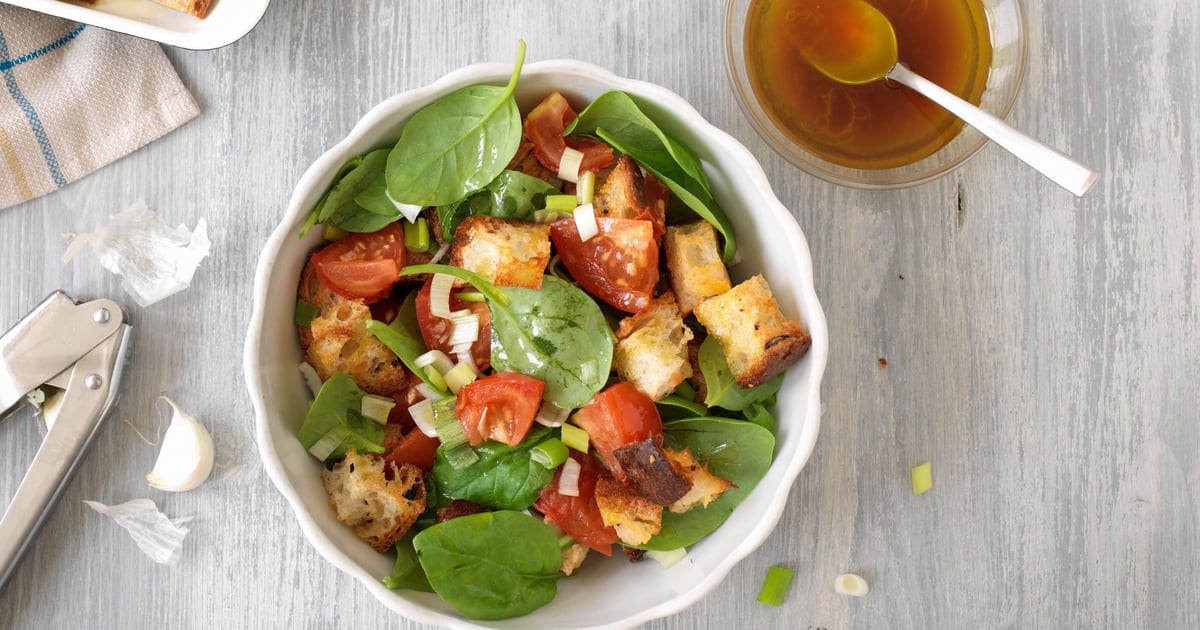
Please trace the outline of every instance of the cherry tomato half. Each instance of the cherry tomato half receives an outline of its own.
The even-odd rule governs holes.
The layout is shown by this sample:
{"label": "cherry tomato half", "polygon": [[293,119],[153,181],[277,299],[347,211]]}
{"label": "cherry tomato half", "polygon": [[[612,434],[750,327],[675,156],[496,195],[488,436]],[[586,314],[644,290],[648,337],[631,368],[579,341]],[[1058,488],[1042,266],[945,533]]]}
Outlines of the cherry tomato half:
{"label": "cherry tomato half", "polygon": [[615,161],[612,149],[606,145],[589,138],[564,137],[563,133],[567,125],[573,121],[577,115],[565,98],[557,91],[548,96],[527,115],[524,126],[524,133],[534,145],[534,154],[543,166],[557,173],[565,147],[569,146],[584,153],[579,171],[597,171],[610,165]]}
{"label": "cherry tomato half", "polygon": [[314,256],[313,263],[319,279],[334,292],[349,299],[362,299],[368,304],[379,301],[388,295],[399,277],[398,272],[405,265],[406,255],[403,231],[399,224],[394,223],[376,232],[351,234],[327,245]]}
{"label": "cherry tomato half", "polygon": [[590,455],[580,453],[572,450],[569,456],[581,465],[578,487],[579,496],[566,496],[558,492],[562,471],[560,467],[549,485],[543,489],[534,507],[577,541],[606,556],[611,556],[611,545],[619,539],[613,527],[605,525],[595,498],[595,485],[600,476],[605,473],[601,464]]}
{"label": "cherry tomato half", "polygon": [[[440,350],[450,356],[451,360],[456,360],[450,342],[454,326],[453,322],[447,319],[434,316],[431,312],[430,301],[432,281],[432,276],[425,283],[419,291],[415,302],[418,322],[426,348],[430,350]],[[459,300],[457,294],[465,289],[453,289],[451,293],[449,309],[453,311],[467,309],[479,317],[479,328],[477,340],[471,344],[470,353],[478,369],[483,372],[490,367],[491,341],[490,313],[485,303]]]}
{"label": "cherry tomato half", "polygon": [[490,439],[512,446],[519,444],[531,427],[540,406],[546,383],[537,378],[514,372],[500,372],[479,379],[462,387],[458,393],[455,413],[463,427],[469,443],[473,446]]}
{"label": "cherry tomato half", "polygon": [[573,422],[588,432],[591,444],[618,478],[624,479],[624,474],[612,454],[618,448],[645,440],[662,433],[663,429],[660,415],[652,399],[643,394],[627,381],[622,381],[601,392],[574,414]]}
{"label": "cherry tomato half", "polygon": [[652,222],[648,220],[598,217],[599,233],[585,242],[581,240],[574,219],[564,219],[551,224],[551,238],[562,261],[573,277],[587,292],[617,308],[630,313],[639,312],[649,307],[652,301],[654,288],[658,280],[658,248],[654,236]]}

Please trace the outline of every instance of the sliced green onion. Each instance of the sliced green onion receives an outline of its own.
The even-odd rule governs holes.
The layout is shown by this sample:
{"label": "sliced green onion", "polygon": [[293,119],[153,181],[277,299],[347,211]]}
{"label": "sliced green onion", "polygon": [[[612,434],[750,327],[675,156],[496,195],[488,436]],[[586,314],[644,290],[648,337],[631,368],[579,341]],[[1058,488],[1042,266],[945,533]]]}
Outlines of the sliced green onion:
{"label": "sliced green onion", "polygon": [[571,217],[570,211],[546,210],[535,210],[534,215],[534,221],[538,223],[552,223],[567,218]]}
{"label": "sliced green onion", "polygon": [[381,425],[386,425],[390,412],[396,403],[393,399],[381,396],[370,394],[365,394],[361,403],[361,412],[363,416],[372,420]]}
{"label": "sliced green onion", "polygon": [[857,597],[864,597],[869,591],[869,586],[866,581],[862,577],[855,574],[841,574],[835,580],[835,592],[842,595],[847,595]]}
{"label": "sliced green onion", "polygon": [[577,183],[579,177],[583,156],[583,152],[566,146],[560,159],[557,172],[558,178],[573,183]]}
{"label": "sliced green onion", "polygon": [[427,222],[424,218],[418,218],[415,223],[407,223],[404,225],[405,243],[406,249],[415,252],[424,252],[428,251],[430,242],[429,237],[429,230]]}
{"label": "sliced green onion", "polygon": [[479,327],[479,316],[469,311],[467,314],[461,315],[452,319],[453,328],[449,342],[450,346],[457,346],[463,344],[472,344],[478,339]]}
{"label": "sliced green onion", "polygon": [[464,443],[454,448],[444,450],[444,454],[451,467],[455,469],[459,469],[470,465],[479,460],[478,454],[468,445]]}
{"label": "sliced green onion", "polygon": [[309,326],[314,318],[319,315],[319,309],[314,305],[303,300],[297,300],[294,316],[294,324],[301,326]]}
{"label": "sliced green onion", "polygon": [[323,382],[313,366],[305,361],[301,361],[298,366],[299,371],[303,377],[307,386],[311,390],[314,399],[319,392],[323,384]]}
{"label": "sliced green onion", "polygon": [[443,374],[453,368],[454,363],[443,351],[434,349],[420,355],[414,360],[414,365],[419,368],[424,368],[428,366],[432,366],[439,372]]}
{"label": "sliced green onion", "polygon": [[588,452],[589,440],[589,434],[583,429],[571,424],[563,424],[561,428],[562,432],[561,437],[562,442],[568,447],[586,454]]}
{"label": "sliced green onion", "polygon": [[435,425],[433,409],[433,401],[427,398],[409,407],[408,411],[416,426],[422,433],[428,437],[437,437],[436,425]]}
{"label": "sliced green onion", "polygon": [[459,300],[468,302],[479,303],[485,302],[485,297],[481,292],[467,291],[463,291],[456,296]]}
{"label": "sliced green onion", "polygon": [[912,490],[914,495],[920,495],[932,489],[933,481],[932,483],[931,463],[927,461],[911,469],[911,476]]}
{"label": "sliced green onion", "polygon": [[758,595],[757,600],[762,603],[773,606],[780,606],[794,575],[794,571],[778,566],[772,566],[768,570]]}
{"label": "sliced green onion", "polygon": [[550,438],[537,445],[529,452],[532,460],[548,469],[552,470],[563,464],[568,457],[568,451],[566,446],[558,439],[554,438]]}
{"label": "sliced green onion", "polygon": [[536,422],[544,426],[555,428],[562,426],[564,422],[570,413],[570,409],[563,408],[547,401],[543,401],[535,418]]}
{"label": "sliced green onion", "polygon": [[578,204],[577,199],[575,195],[547,195],[545,198],[545,210],[555,212],[572,212]]}
{"label": "sliced green onion", "polygon": [[576,192],[577,200],[580,205],[593,203],[594,195],[594,190],[596,178],[595,172],[591,171],[585,171],[579,175],[579,179]]}
{"label": "sliced green onion", "polygon": [[336,226],[328,224],[323,225],[323,236],[326,240],[333,241],[340,239],[348,235],[348,232]]}
{"label": "sliced green onion", "polygon": [[571,496],[575,497],[579,496],[579,491],[578,484],[581,472],[581,465],[573,458],[569,458],[564,461],[560,474],[557,492],[564,496]]}
{"label": "sliced green onion", "polygon": [[433,403],[432,408],[436,434],[445,449],[449,450],[461,445],[467,444],[467,438],[461,423],[455,414],[456,398],[447,398]]}
{"label": "sliced green onion", "polygon": [[574,211],[573,215],[581,242],[586,242],[599,233],[599,226],[597,222],[593,205],[591,203],[578,206]]}
{"label": "sliced green onion", "polygon": [[443,392],[447,390],[448,387],[442,373],[433,365],[430,365],[423,368],[424,373],[429,382],[432,387]]}
{"label": "sliced green onion", "polygon": [[473,362],[461,361],[453,368],[444,374],[445,381],[451,392],[457,395],[461,388],[473,382],[478,378]]}
{"label": "sliced green onion", "polygon": [[430,287],[430,310],[432,315],[446,319],[451,319],[469,313],[470,310],[450,311],[450,301],[451,291],[455,283],[455,278],[447,274],[435,273]]}
{"label": "sliced green onion", "polygon": [[665,569],[669,569],[687,556],[687,550],[683,547],[668,551],[648,550],[645,552],[645,556],[660,563]]}
{"label": "sliced green onion", "polygon": [[346,436],[346,431],[344,427],[339,426],[332,429],[308,449],[311,454],[318,459],[323,462],[334,452],[340,447]]}

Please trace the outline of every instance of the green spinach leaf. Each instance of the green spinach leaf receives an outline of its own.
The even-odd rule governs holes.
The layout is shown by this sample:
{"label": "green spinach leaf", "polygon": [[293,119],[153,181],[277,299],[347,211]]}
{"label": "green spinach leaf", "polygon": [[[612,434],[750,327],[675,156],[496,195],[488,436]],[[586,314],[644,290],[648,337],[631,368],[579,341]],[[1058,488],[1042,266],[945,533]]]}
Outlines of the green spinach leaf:
{"label": "green spinach leaf", "polygon": [[545,196],[561,192],[543,180],[515,171],[505,170],[482,190],[447,206],[439,207],[438,212],[443,234],[452,236],[462,220],[469,216],[480,215],[531,221],[536,210],[543,206]]}
{"label": "green spinach leaf", "polygon": [[408,369],[436,391],[446,395],[444,388],[440,388],[430,381],[424,369],[418,368],[415,363],[416,359],[427,351],[422,337],[417,319],[415,302],[417,293],[414,289],[406,298],[392,323],[388,324],[375,320],[369,320],[366,325],[366,329],[395,354]]}
{"label": "green spinach leaf", "polygon": [[784,377],[782,373],[756,387],[746,388],[740,387],[729,370],[725,354],[719,342],[715,337],[709,336],[701,343],[697,359],[706,383],[707,390],[705,404],[710,407],[718,407],[735,411],[742,411],[754,404],[767,402],[777,393],[781,386]]}
{"label": "green spinach leaf", "polygon": [[438,491],[455,499],[463,499],[496,509],[522,510],[535,503],[541,490],[551,482],[555,471],[533,461],[529,451],[549,437],[551,429],[536,425],[516,447],[493,441],[486,441],[472,448],[480,458],[477,462],[457,470],[448,463],[442,448],[438,448],[432,474],[437,481]]}
{"label": "green spinach leaf", "polygon": [[775,439],[771,432],[757,425],[741,420],[710,418],[698,418],[664,423],[664,443],[674,449],[689,448],[697,461],[707,465],[710,472],[736,484],[706,508],[696,507],[681,515],[664,510],[662,528],[643,548],[665,551],[690,546],[719,527],[765,475],[773,456]]}
{"label": "green spinach leaf", "polygon": [[413,590],[425,592],[434,592],[417,557],[412,541],[416,533],[411,529],[394,547],[397,556],[391,574],[382,579],[383,584],[388,588],[394,590]]}
{"label": "green spinach leaf", "polygon": [[351,447],[361,452],[383,453],[384,427],[361,415],[361,402],[365,394],[347,374],[337,372],[325,382],[311,405],[304,421],[297,434],[299,441],[307,450],[332,431],[339,428],[342,432],[342,443],[325,459],[334,460],[342,458]]}
{"label": "green spinach leaf", "polygon": [[731,261],[736,251],[735,235],[731,224],[714,199],[700,159],[690,148],[661,130],[640,108],[628,94],[618,91],[611,91],[603,94],[594,101],[566,128],[564,135],[577,134],[591,136],[604,141],[618,151],[629,156],[660,180],[689,207],[718,230],[724,238],[723,258],[727,262]]}
{"label": "green spinach leaf", "polygon": [[348,164],[355,163],[333,186],[317,207],[317,222],[334,225],[348,231],[365,232],[378,230],[395,220],[399,215],[398,210],[389,216],[374,213],[363,208],[356,202],[356,197],[375,180],[382,176],[387,161],[388,149],[380,149],[369,153]]}
{"label": "green spinach leaf", "polygon": [[676,394],[671,394],[655,402],[663,419],[680,419],[687,418],[704,417],[708,415],[708,410],[704,405],[697,403]]}
{"label": "green spinach leaf", "polygon": [[545,400],[564,408],[577,408],[590,400],[605,384],[610,373],[614,339],[602,312],[593,299],[576,286],[551,276],[544,276],[541,289],[496,286],[481,276],[460,268],[443,265],[419,265],[402,268],[401,275],[424,273],[446,273],[468,282],[484,295],[490,310],[492,327],[491,364],[497,371],[511,370],[539,378],[546,383]]}
{"label": "green spinach leaf", "polygon": [[766,405],[755,403],[743,412],[746,420],[764,428],[774,433],[777,423],[774,415]]}
{"label": "green spinach leaf", "polygon": [[557,536],[552,528],[532,517],[518,512],[502,511],[477,514],[450,520],[423,531],[414,538],[414,549],[434,591],[463,615],[472,619],[503,619],[527,614],[551,601],[557,593],[556,580],[561,577],[561,559]]}
{"label": "green spinach leaf", "polygon": [[387,189],[392,198],[400,202],[423,206],[440,206],[448,204],[482,188],[498,176],[515,154],[520,142],[522,131],[520,112],[513,97],[524,59],[525,45],[521,40],[512,76],[507,86],[477,85],[467,86],[435,101],[414,114],[406,124],[399,140],[388,156],[386,174]]}

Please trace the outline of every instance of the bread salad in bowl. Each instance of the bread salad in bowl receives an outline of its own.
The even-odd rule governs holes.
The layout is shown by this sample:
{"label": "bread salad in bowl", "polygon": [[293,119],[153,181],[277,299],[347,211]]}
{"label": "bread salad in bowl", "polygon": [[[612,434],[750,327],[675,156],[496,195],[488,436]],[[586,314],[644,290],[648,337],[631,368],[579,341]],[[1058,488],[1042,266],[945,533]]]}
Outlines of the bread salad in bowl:
{"label": "bread salad in bowl", "polygon": [[[381,112],[357,141],[330,158],[322,184],[292,203],[294,214],[268,246],[259,274],[258,299],[291,291],[294,368],[265,358],[288,353],[263,339],[266,314],[257,308],[247,349],[247,374],[260,414],[260,442],[272,477],[297,508],[309,537],[340,566],[371,577],[373,591],[400,595],[392,607],[415,619],[445,623],[512,619],[581,627],[616,627],[676,611],[700,596],[767,536],[816,437],[819,378],[825,363],[825,323],[812,292],[807,247],[783,207],[786,229],[767,223],[760,231],[785,230],[802,249],[772,254],[802,257],[803,283],[784,270],[780,296],[773,273],[797,264],[763,264],[758,246],[738,245],[737,219],[721,201],[738,172],[717,172],[687,139],[658,124],[662,104],[594,78],[582,96],[554,70],[522,70],[524,44],[507,81],[464,82],[407,101],[398,115]],[[598,595],[574,590],[576,581],[619,581],[622,570],[671,579],[679,562],[693,571],[653,601],[572,619],[571,607]],[[756,496],[729,545],[698,569],[694,552]],[[271,248],[294,250],[282,275]],[[761,186],[776,206],[759,169],[745,185]],[[771,490],[754,494],[771,471]],[[344,533],[329,532],[333,518]]]}

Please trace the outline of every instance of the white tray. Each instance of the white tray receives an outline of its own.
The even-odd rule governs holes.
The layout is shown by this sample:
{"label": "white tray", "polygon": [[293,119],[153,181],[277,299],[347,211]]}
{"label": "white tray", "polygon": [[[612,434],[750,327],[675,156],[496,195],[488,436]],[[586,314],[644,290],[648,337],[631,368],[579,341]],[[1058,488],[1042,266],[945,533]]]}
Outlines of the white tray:
{"label": "white tray", "polygon": [[167,8],[148,0],[99,0],[92,6],[77,5],[59,0],[0,0],[5,3],[120,32],[178,47],[199,50],[218,48],[238,40],[256,25],[266,10],[270,0],[213,0],[207,17],[203,20]]}

